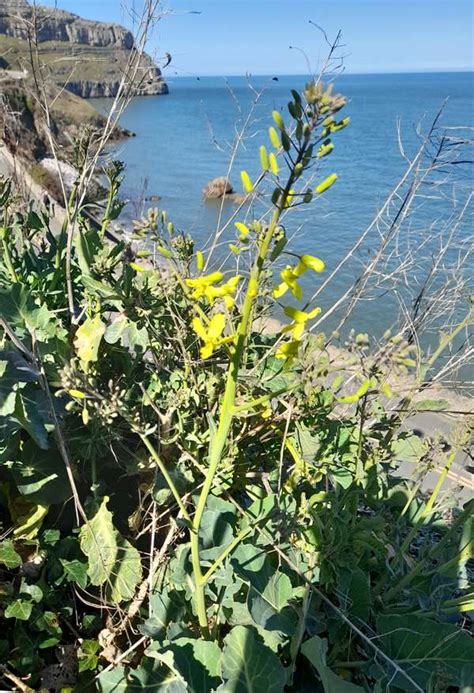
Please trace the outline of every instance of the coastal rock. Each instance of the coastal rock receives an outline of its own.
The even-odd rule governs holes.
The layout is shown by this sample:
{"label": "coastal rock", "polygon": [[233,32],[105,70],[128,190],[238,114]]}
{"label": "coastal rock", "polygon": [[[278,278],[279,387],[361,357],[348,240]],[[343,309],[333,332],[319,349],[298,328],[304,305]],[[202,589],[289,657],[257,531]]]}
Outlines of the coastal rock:
{"label": "coastal rock", "polygon": [[[101,47],[119,47],[129,50],[133,48],[134,43],[132,32],[116,24],[109,24],[83,19],[72,13],[63,10],[37,6],[36,11],[36,34],[38,42],[57,41]],[[5,35],[24,40],[28,40],[30,23],[33,18],[33,9],[26,0],[0,0],[0,33]]]}
{"label": "coastal rock", "polygon": [[207,183],[202,192],[205,199],[218,199],[233,193],[233,189],[228,177],[222,176],[213,179]]}
{"label": "coastal rock", "polygon": [[[133,36],[129,30],[116,24],[99,22],[84,19],[72,13],[54,8],[36,6],[36,36],[38,43],[38,52],[46,72],[54,84],[84,98],[105,97],[115,97],[122,82],[122,78],[129,70],[129,62],[135,48]],[[25,0],[0,0],[0,53],[3,59],[2,67],[13,71],[29,69],[29,57],[28,40],[34,15],[32,6]],[[168,93],[168,88],[162,77],[160,70],[151,57],[143,54],[132,85],[125,85],[127,92],[130,88],[135,95],[156,95]]]}

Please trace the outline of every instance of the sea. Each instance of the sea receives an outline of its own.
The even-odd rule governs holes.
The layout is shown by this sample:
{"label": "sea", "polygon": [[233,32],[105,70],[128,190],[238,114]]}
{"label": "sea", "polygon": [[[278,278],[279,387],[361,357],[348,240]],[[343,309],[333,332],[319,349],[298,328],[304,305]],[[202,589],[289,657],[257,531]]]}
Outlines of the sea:
{"label": "sea", "polygon": [[[430,271],[434,256],[457,223],[444,256],[439,282],[447,281],[449,267],[456,267],[466,283],[463,298],[467,301],[469,274],[474,274],[471,254],[461,267],[460,261],[472,240],[472,207],[468,203],[473,181],[472,154],[468,141],[473,139],[474,111],[474,73],[451,73],[339,75],[333,78],[335,91],[347,97],[347,104],[340,116],[350,116],[350,125],[332,138],[336,149],[322,161],[309,183],[313,186],[335,171],[338,182],[314,203],[297,207],[283,219],[290,254],[312,253],[324,260],[327,269],[322,275],[309,273],[303,279],[305,302],[314,297],[322,309],[318,324],[321,330],[353,330],[380,336],[402,316],[408,315]],[[134,98],[120,122],[136,136],[119,143],[109,155],[121,160],[126,166],[121,195],[127,202],[122,219],[124,226],[145,214],[149,206],[166,210],[176,229],[193,237],[196,249],[209,251],[216,228],[223,230],[211,266],[229,265],[228,245],[237,237],[231,221],[244,221],[260,215],[268,209],[268,194],[263,193],[241,209],[232,201],[204,201],[202,191],[209,179],[227,175],[237,193],[243,192],[239,172],[246,169],[253,180],[260,174],[259,145],[269,145],[268,134],[272,109],[280,110],[288,122],[287,104],[291,89],[302,90],[309,77],[272,75],[266,76],[167,78],[170,94],[165,96]],[[351,250],[375,218],[406,171],[435,120],[436,124],[425,157],[419,161],[419,175],[424,175],[429,156],[435,155],[443,136],[445,149],[432,173],[426,176],[407,215],[399,215],[400,205],[410,187],[410,177],[359,246]],[[363,286],[364,266],[380,253],[376,270],[347,317],[347,300],[340,300],[351,285]],[[396,220],[397,230],[381,255],[380,247]],[[107,112],[110,100],[93,100],[93,106]],[[446,301],[446,321],[456,321],[451,304]],[[456,165],[447,166],[448,150],[457,160]],[[291,254],[281,257],[283,264],[296,261]],[[443,315],[437,315],[438,325],[443,323]],[[334,278],[321,288],[334,271]],[[339,266],[349,252],[350,259]],[[458,224],[461,209],[465,215]]]}

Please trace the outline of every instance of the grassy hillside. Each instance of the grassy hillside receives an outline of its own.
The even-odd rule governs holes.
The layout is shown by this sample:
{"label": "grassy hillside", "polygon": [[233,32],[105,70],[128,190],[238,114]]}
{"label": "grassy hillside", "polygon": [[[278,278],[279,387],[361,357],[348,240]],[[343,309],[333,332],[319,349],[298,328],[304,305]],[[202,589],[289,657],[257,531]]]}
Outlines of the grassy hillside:
{"label": "grassy hillside", "polygon": [[[38,44],[38,55],[41,64],[53,82],[61,86],[70,83],[72,90],[81,93],[82,87],[73,88],[75,84],[91,83],[93,91],[95,85],[114,84],[120,80],[126,69],[130,58],[130,51],[119,47],[104,47],[58,41],[49,41]],[[28,43],[20,39],[0,34],[0,66],[12,70],[31,70],[31,57]],[[139,79],[143,81],[144,86],[151,83],[155,86],[160,80],[153,62],[148,56],[144,56],[141,63]],[[91,96],[100,95],[92,91]]]}

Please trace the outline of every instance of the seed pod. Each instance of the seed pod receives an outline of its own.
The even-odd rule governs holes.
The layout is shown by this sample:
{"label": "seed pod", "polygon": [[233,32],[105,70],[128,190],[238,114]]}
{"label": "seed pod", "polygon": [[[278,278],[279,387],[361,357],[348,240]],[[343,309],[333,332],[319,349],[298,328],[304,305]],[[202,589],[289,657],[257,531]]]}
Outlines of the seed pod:
{"label": "seed pod", "polygon": [[146,250],[138,250],[136,254],[138,258],[146,258],[150,257],[151,253],[150,251]]}
{"label": "seed pod", "polygon": [[238,256],[240,253],[241,252],[239,248],[233,244],[229,244],[229,246],[228,246],[232,253]]}
{"label": "seed pod", "polygon": [[254,188],[251,180],[247,172],[245,170],[240,172],[242,182],[245,192],[249,194],[253,192]]}
{"label": "seed pod", "polygon": [[286,131],[282,131],[281,136],[281,140],[283,149],[288,153],[291,147],[291,142],[289,137]]}
{"label": "seed pod", "polygon": [[260,149],[260,158],[261,164],[263,171],[268,171],[269,169],[269,163],[267,151],[265,146],[261,144]]}
{"label": "seed pod", "polygon": [[303,125],[301,121],[299,121],[296,126],[295,133],[297,139],[300,140],[301,140],[303,132]]}
{"label": "seed pod", "polygon": [[166,258],[170,258],[173,256],[172,255],[171,251],[163,246],[157,246],[156,249],[159,254]]}
{"label": "seed pod", "polygon": [[317,194],[321,194],[325,192],[327,190],[336,182],[337,178],[337,174],[333,173],[332,173],[321,183],[315,188],[315,193]]}
{"label": "seed pod", "polygon": [[307,123],[306,122],[303,126],[303,134],[305,139],[307,140],[310,138],[311,134],[311,129],[309,124]]}
{"label": "seed pod", "polygon": [[174,230],[174,226],[173,222],[169,222],[167,225],[167,230],[170,236],[173,234]]}
{"label": "seed pod", "polygon": [[201,251],[197,251],[196,256],[196,265],[198,270],[201,271],[204,267],[204,257],[202,252]]}
{"label": "seed pod", "polygon": [[303,198],[303,202],[305,203],[309,203],[311,202],[313,198],[313,194],[311,190],[307,190],[304,195]]}
{"label": "seed pod", "polygon": [[274,175],[277,176],[279,172],[279,169],[276,157],[274,153],[272,151],[269,156],[269,161],[271,170]]}
{"label": "seed pod", "polygon": [[282,117],[279,111],[275,110],[272,113],[272,115],[273,119],[278,128],[283,131],[285,128],[284,122]]}
{"label": "seed pod", "polygon": [[296,177],[299,177],[303,171],[303,164],[299,162],[299,163],[296,164],[294,169],[294,173]]}
{"label": "seed pod", "polygon": [[280,140],[276,130],[272,127],[270,127],[269,130],[269,136],[271,143],[272,144],[274,148],[279,149],[281,145],[280,144]]}

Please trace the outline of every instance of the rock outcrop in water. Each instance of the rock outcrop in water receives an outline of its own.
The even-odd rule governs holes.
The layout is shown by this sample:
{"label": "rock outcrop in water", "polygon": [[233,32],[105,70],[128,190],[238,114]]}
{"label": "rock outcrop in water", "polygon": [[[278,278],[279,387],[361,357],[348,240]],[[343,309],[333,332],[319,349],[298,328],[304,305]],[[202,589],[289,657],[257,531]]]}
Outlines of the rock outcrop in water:
{"label": "rock outcrop in water", "polygon": [[[69,91],[86,98],[116,95],[129,59],[135,49],[133,34],[122,26],[83,19],[72,13],[53,8],[37,7],[35,12],[26,0],[0,0],[0,50],[3,66],[13,70],[28,70],[28,33],[34,23],[40,58],[49,73],[51,80],[59,87],[65,86]],[[168,89],[159,69],[147,54],[141,58],[134,89],[137,95],[151,95],[167,93]]]}

